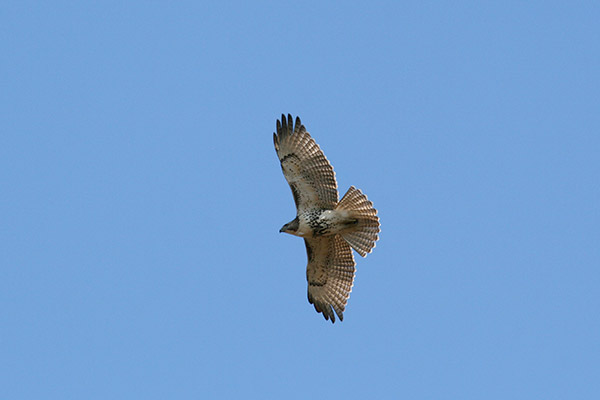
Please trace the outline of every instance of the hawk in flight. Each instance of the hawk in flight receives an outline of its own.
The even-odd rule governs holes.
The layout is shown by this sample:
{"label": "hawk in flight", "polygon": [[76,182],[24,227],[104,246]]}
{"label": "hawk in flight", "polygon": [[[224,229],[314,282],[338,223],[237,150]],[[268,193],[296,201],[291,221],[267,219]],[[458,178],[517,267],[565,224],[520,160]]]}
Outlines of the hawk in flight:
{"label": "hawk in flight", "polygon": [[319,147],[297,117],[294,124],[292,116],[288,114],[287,121],[284,115],[276,125],[277,133],[274,133],[274,145],[285,177],[291,188],[297,211],[296,218],[282,227],[280,231],[304,238],[308,260],[307,270],[308,292],[308,300],[325,319],[335,322],[335,314],[343,321],[343,313],[352,288],[355,270],[355,263],[351,248],[364,257],[374,249],[380,231],[379,219],[371,201],[357,188],[351,186],[339,202],[337,184],[333,168]]}

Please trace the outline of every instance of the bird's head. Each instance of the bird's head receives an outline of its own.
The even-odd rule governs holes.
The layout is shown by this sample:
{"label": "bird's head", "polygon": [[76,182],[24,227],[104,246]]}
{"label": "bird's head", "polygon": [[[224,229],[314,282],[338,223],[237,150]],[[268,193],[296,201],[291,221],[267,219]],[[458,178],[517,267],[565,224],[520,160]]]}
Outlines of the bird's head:
{"label": "bird's head", "polygon": [[291,234],[295,235],[299,227],[299,220],[297,216],[296,218],[282,227],[279,232],[281,233],[282,232]]}

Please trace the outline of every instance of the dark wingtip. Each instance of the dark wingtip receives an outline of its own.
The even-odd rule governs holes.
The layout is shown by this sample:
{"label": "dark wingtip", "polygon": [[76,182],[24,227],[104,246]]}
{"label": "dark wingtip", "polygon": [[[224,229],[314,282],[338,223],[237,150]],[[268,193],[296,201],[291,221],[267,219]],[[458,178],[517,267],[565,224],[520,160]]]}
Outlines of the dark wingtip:
{"label": "dark wingtip", "polygon": [[333,312],[329,311],[325,308],[326,309],[322,309],[318,308],[317,311],[322,314],[325,320],[330,320],[333,325],[335,322],[335,315]]}
{"label": "dark wingtip", "polygon": [[282,134],[284,134],[284,132],[287,132],[287,122],[284,114],[282,114],[281,117],[281,123],[280,125],[282,130]]}
{"label": "dark wingtip", "polygon": [[288,113],[286,118],[285,114],[281,114],[281,119],[277,121],[277,133],[280,135],[285,135],[286,133],[291,134],[295,132],[300,131],[303,127],[299,116],[296,116],[295,121],[295,125],[292,115]]}
{"label": "dark wingtip", "polygon": [[321,308],[317,311],[321,312],[326,320],[331,320],[332,324],[336,321],[335,314],[330,304],[326,304]]}

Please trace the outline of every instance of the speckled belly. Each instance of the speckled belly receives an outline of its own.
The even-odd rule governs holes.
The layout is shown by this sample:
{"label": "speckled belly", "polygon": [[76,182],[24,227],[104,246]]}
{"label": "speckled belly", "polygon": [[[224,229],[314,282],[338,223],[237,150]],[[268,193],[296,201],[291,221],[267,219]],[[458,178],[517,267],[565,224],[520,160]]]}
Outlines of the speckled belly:
{"label": "speckled belly", "polygon": [[322,236],[336,234],[346,231],[356,224],[356,220],[350,217],[349,213],[345,210],[322,210],[317,209],[313,210],[310,210],[299,215],[299,227],[298,232],[299,236],[308,237]]}

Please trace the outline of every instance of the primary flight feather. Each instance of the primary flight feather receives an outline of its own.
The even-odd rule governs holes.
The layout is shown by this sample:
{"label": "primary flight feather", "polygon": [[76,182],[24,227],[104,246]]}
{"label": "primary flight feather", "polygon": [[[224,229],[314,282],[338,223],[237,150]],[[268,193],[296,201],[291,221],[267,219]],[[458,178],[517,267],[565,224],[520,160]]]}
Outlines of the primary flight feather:
{"label": "primary flight feather", "polygon": [[283,115],[276,125],[277,131],[273,136],[275,148],[285,177],[291,188],[297,211],[296,218],[282,227],[280,231],[304,238],[308,260],[307,270],[308,292],[308,300],[325,319],[335,322],[335,314],[341,321],[352,288],[355,270],[355,263],[351,248],[355,249],[363,257],[372,251],[378,238],[379,229],[379,219],[371,201],[358,189],[352,185],[342,199],[338,201],[337,184],[333,168],[319,147],[297,117],[294,124],[292,116],[288,114],[287,118]]}

